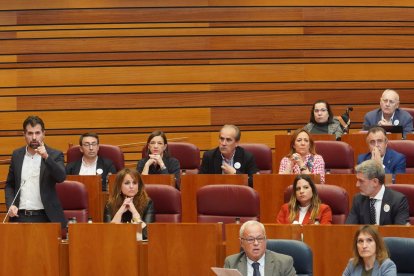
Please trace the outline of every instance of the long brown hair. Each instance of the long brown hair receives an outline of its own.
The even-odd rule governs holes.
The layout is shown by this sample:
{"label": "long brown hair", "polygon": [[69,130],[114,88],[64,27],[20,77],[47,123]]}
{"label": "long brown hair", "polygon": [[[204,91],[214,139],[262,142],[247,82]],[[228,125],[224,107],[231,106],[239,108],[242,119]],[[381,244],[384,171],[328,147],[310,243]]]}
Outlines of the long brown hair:
{"label": "long brown hair", "polygon": [[135,207],[141,216],[143,212],[147,205],[149,198],[145,190],[145,187],[140,174],[134,169],[124,168],[117,173],[113,189],[108,201],[108,205],[111,207],[112,215],[113,217],[121,206],[125,198],[124,197],[121,190],[122,184],[126,175],[130,175],[134,181],[138,182],[138,193],[134,196],[133,201]]}
{"label": "long brown hair", "polygon": [[316,153],[315,144],[313,139],[310,133],[306,130],[302,128],[295,130],[292,135],[290,143],[290,151],[287,157],[290,157],[296,152],[294,146],[295,146],[295,142],[297,138],[297,137],[300,133],[304,132],[308,135],[309,139],[309,152],[313,155],[317,154]]}
{"label": "long brown hair", "polygon": [[292,222],[294,221],[299,211],[300,204],[296,196],[296,189],[298,181],[302,179],[309,183],[310,186],[312,190],[312,197],[310,205],[309,210],[311,210],[310,220],[314,222],[315,222],[316,219],[318,215],[321,202],[321,201],[318,195],[316,187],[312,179],[309,175],[304,174],[300,174],[295,177],[292,189],[292,193],[288,204],[289,208],[289,221]]}
{"label": "long brown hair", "polygon": [[362,233],[370,235],[374,239],[376,246],[376,259],[380,265],[384,262],[383,261],[389,257],[388,251],[386,247],[382,237],[379,233],[377,229],[370,225],[364,225],[355,233],[353,241],[353,263],[355,267],[359,264],[363,265],[364,264],[364,260],[363,259],[359,254],[357,244],[359,235]]}

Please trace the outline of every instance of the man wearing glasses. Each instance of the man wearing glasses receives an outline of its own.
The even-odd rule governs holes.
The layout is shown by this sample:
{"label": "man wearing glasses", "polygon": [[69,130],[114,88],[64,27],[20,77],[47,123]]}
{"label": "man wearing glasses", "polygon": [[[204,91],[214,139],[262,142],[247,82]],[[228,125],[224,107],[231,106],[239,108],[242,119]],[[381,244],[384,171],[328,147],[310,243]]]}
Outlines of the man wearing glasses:
{"label": "man wearing glasses", "polygon": [[107,176],[109,173],[114,174],[117,172],[111,160],[98,156],[99,146],[99,136],[95,133],[85,133],[80,136],[79,142],[80,146],[80,150],[83,154],[82,159],[72,162],[67,164],[66,169],[66,173],[69,175],[102,175],[102,190],[106,190],[106,186]]}
{"label": "man wearing glasses", "polygon": [[358,156],[358,164],[362,163],[363,161],[372,159],[383,165],[386,174],[404,174],[406,171],[406,157],[402,154],[387,147],[388,141],[385,130],[381,127],[372,127],[367,134],[366,141],[369,147],[370,152]]}
{"label": "man wearing glasses", "polygon": [[388,89],[384,91],[380,100],[380,106],[381,107],[367,113],[364,118],[363,128],[368,129],[372,126],[403,126],[403,137],[405,137],[407,133],[413,133],[413,118],[407,111],[399,109],[399,94],[394,90]]}
{"label": "man wearing glasses", "polygon": [[243,252],[226,257],[224,268],[229,268],[236,269],[244,276],[284,275],[285,276],[296,275],[296,272],[293,266],[293,261],[292,257],[274,252],[266,249],[266,235],[264,225],[260,222],[251,220],[246,222],[241,226],[239,235],[240,242]]}

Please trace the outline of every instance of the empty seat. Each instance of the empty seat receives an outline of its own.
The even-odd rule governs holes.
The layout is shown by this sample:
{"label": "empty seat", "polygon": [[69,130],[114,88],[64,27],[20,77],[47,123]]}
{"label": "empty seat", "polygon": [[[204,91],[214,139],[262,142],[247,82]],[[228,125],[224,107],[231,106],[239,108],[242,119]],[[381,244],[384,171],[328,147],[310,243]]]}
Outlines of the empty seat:
{"label": "empty seat", "polygon": [[267,249],[277,253],[288,255],[292,257],[294,262],[293,265],[296,271],[296,275],[301,276],[309,276],[313,275],[313,254],[309,246],[303,242],[295,240],[279,239],[268,239],[266,244]]}
{"label": "empty seat", "polygon": [[[112,145],[104,144],[99,144],[99,148],[98,155],[104,158],[112,160],[113,163],[117,171],[118,171],[124,168],[125,164],[124,163],[124,155],[120,147]],[[70,147],[67,151],[67,163],[73,162],[78,160],[82,158],[83,154],[80,150],[80,145]]]}
{"label": "empty seat", "polygon": [[388,143],[388,147],[406,156],[406,173],[414,173],[414,141],[412,140],[389,140]]}
{"label": "empty seat", "polygon": [[390,255],[390,259],[396,264],[397,270],[397,276],[410,275],[414,275],[414,264],[413,260],[414,252],[414,238],[392,237],[384,237],[384,241],[389,251]]}
{"label": "empty seat", "polygon": [[56,184],[56,191],[62,207],[66,218],[76,217],[78,222],[88,222],[88,193],[86,188],[84,184],[77,181],[66,180],[66,181]]}
{"label": "empty seat", "polygon": [[318,140],[320,141],[315,141],[316,153],[322,156],[325,162],[325,169],[327,173],[338,174],[349,174],[354,173],[354,168],[355,164],[354,157],[354,151],[350,145],[344,142],[340,141],[330,141]]}
{"label": "empty seat", "polygon": [[[349,198],[348,194],[346,190],[340,187],[334,185],[322,184],[315,184],[320,200],[325,204],[330,206],[332,211],[332,224],[344,224],[348,215],[349,211]],[[289,201],[292,191],[292,184],[286,188],[284,195],[284,201],[287,202]]]}
{"label": "empty seat", "polygon": [[239,145],[243,148],[248,152],[252,153],[255,159],[256,165],[261,175],[262,174],[271,174],[272,172],[272,152],[270,148],[266,144],[254,143],[244,143]]}
{"label": "empty seat", "polygon": [[213,222],[234,223],[237,217],[242,222],[249,220],[259,220],[260,212],[260,202],[258,193],[252,188],[247,186],[226,184],[219,184],[215,185],[208,185],[201,188],[197,191],[197,204],[198,222]]}
{"label": "empty seat", "polygon": [[173,187],[168,185],[158,184],[145,184],[145,189],[149,196],[152,200],[154,204],[155,214],[155,222],[172,222],[177,223],[181,222],[181,194],[178,190]]}

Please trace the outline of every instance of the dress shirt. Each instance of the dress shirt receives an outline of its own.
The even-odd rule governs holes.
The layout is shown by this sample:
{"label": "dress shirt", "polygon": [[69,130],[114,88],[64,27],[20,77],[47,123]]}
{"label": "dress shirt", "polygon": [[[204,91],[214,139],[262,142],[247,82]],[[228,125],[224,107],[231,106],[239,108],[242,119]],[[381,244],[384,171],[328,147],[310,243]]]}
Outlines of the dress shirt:
{"label": "dress shirt", "polygon": [[26,153],[24,157],[22,168],[21,179],[21,187],[20,196],[19,209],[34,210],[39,210],[44,208],[40,195],[40,170],[42,158],[39,154],[32,155],[28,152],[26,146]]}
{"label": "dress shirt", "polygon": [[96,172],[97,164],[98,157],[96,157],[95,161],[91,164],[89,164],[85,162],[83,156],[82,158],[82,164],[79,173],[79,175],[97,175],[97,170]]}
{"label": "dress shirt", "polygon": [[[253,268],[252,264],[255,262],[251,260],[246,256],[247,262],[247,276],[253,276]],[[265,258],[265,254],[263,254],[263,255],[257,262],[261,265],[259,266],[260,274],[262,276],[266,275],[264,274]]]}
{"label": "dress shirt", "polygon": [[372,198],[376,199],[375,205],[376,217],[376,224],[379,225],[380,219],[381,210],[382,200],[385,190],[385,186],[383,185],[381,185],[381,188],[379,192],[373,197]]}

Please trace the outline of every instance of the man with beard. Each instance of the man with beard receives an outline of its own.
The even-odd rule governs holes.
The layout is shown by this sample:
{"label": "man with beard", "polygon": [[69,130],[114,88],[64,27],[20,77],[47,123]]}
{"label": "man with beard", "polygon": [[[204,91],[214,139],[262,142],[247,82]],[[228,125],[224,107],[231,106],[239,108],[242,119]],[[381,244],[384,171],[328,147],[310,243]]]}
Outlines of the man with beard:
{"label": "man with beard", "polygon": [[6,182],[5,191],[6,204],[11,222],[61,222],[62,228],[66,226],[66,220],[59,200],[55,189],[56,183],[63,182],[66,177],[64,162],[64,156],[62,152],[51,148],[44,144],[45,130],[43,120],[37,116],[29,116],[23,123],[23,133],[27,145],[17,149],[13,152]]}
{"label": "man with beard", "polygon": [[239,145],[241,134],[239,128],[234,125],[225,125],[220,129],[219,140],[219,146],[216,148],[205,152],[203,156],[199,174],[248,174],[249,180],[249,186],[253,187],[253,182],[252,175],[258,172],[254,157],[250,152],[248,152],[241,147]]}

